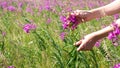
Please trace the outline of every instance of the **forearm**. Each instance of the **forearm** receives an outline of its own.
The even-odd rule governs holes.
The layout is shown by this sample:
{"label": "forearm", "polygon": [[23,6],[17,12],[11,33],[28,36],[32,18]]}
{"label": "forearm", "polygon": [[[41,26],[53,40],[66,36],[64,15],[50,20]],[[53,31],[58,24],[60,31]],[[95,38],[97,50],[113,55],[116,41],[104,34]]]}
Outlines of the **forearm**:
{"label": "forearm", "polygon": [[92,14],[91,19],[102,17],[108,15],[108,16],[111,15],[115,14],[120,12],[120,0],[117,0],[107,5],[94,9],[90,10],[90,11],[93,15]]}
{"label": "forearm", "polygon": [[100,39],[101,39],[108,36],[109,33],[115,29],[111,26],[109,26],[107,27],[102,29],[98,31],[94,32],[97,37],[95,38]]}
{"label": "forearm", "polygon": [[104,10],[107,16],[108,15],[112,15],[120,12],[120,0],[115,0],[115,1],[105,6],[104,5]]}
{"label": "forearm", "polygon": [[[108,34],[114,30],[114,26],[110,25],[111,26],[107,26],[107,27],[93,33],[98,37],[96,38],[100,39],[108,36]],[[120,19],[118,19],[115,23],[117,24],[120,29]]]}

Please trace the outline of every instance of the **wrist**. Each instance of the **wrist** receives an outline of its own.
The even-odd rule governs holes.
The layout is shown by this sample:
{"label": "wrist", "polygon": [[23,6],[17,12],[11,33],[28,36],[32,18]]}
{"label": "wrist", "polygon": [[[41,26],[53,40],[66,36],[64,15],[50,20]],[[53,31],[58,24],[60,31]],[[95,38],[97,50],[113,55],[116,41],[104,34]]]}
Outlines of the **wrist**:
{"label": "wrist", "polygon": [[93,19],[102,17],[106,16],[106,11],[105,13],[104,7],[100,7],[100,8],[93,9],[89,11],[91,13],[91,17],[89,18]]}

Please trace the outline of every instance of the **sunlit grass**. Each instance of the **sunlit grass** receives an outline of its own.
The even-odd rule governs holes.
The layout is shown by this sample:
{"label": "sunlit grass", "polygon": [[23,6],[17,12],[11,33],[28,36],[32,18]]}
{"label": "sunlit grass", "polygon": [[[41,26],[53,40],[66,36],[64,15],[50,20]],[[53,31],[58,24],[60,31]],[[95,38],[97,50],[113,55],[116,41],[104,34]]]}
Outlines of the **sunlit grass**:
{"label": "sunlit grass", "polygon": [[[63,30],[61,25],[62,25],[60,20],[59,18],[61,14],[62,10],[63,9],[59,6],[58,5],[55,9],[57,10],[55,12],[46,10],[44,10],[40,12],[36,9],[34,13],[35,14],[33,14],[26,12],[25,7],[26,9],[26,4],[25,4],[22,9],[22,11],[16,11],[12,12],[5,10],[0,9],[0,55],[0,68],[6,68],[9,66],[14,66],[17,68],[109,68],[113,66],[115,64],[120,62],[120,58],[119,57],[120,55],[119,50],[120,52],[120,47],[114,47],[110,41],[105,38],[102,42],[100,47],[98,48],[94,47],[93,50],[86,52],[78,52],[76,51],[76,47],[72,44],[82,38],[86,35],[90,33],[99,30],[100,28],[101,30],[103,25],[109,25],[113,19],[112,17],[104,18],[99,19],[101,20],[93,20],[89,22],[79,25],[77,29],[73,31],[68,30]],[[30,33],[26,33],[23,29],[23,25],[27,23],[32,23],[36,24],[37,28],[34,30],[30,31]],[[64,40],[61,40],[60,36],[59,36],[61,32],[62,32],[65,31],[67,34]],[[51,20],[50,23],[47,23],[48,18],[52,19]],[[3,36],[2,32],[5,32],[5,35]]]}

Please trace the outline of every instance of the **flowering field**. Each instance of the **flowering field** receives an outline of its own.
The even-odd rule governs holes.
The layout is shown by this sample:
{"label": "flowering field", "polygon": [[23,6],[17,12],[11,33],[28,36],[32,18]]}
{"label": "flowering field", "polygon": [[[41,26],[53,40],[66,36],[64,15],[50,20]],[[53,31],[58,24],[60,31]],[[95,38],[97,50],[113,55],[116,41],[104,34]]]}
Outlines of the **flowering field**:
{"label": "flowering field", "polygon": [[112,21],[117,19],[119,15],[115,15],[107,17],[96,19],[93,20],[82,24],[77,27],[74,31],[70,30],[65,30],[63,29],[62,24],[60,17],[67,14],[72,11],[77,10],[75,9],[85,10],[89,10],[109,3],[113,1],[114,0],[0,0],[0,68],[113,68],[113,66],[119,63],[120,63],[120,46],[114,46],[111,41],[110,41],[106,38],[102,39],[93,49],[94,50],[88,51],[83,51],[77,52],[76,50],[77,48],[72,44],[75,42],[79,40],[89,33],[96,31],[112,23]]}

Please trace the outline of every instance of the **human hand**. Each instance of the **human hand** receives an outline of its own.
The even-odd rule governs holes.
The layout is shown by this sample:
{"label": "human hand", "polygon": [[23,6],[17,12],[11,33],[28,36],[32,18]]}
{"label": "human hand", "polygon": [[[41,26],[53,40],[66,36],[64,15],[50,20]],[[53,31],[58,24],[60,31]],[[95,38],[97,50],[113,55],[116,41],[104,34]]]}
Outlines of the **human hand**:
{"label": "human hand", "polygon": [[76,46],[78,46],[77,51],[81,51],[79,50],[83,51],[86,51],[91,50],[97,41],[101,38],[103,38],[99,35],[94,34],[96,33],[92,33],[87,35],[83,38],[83,39],[79,41],[74,44]]}
{"label": "human hand", "polygon": [[79,23],[85,22],[91,20],[92,19],[92,15],[93,15],[91,11],[85,10],[76,10],[71,13],[70,14],[70,15],[74,15],[76,17],[76,21]]}

